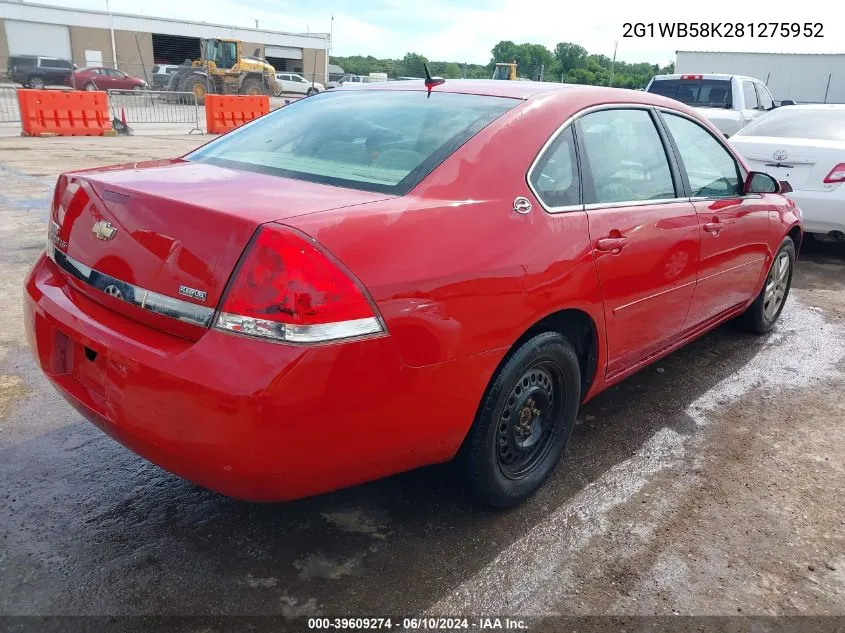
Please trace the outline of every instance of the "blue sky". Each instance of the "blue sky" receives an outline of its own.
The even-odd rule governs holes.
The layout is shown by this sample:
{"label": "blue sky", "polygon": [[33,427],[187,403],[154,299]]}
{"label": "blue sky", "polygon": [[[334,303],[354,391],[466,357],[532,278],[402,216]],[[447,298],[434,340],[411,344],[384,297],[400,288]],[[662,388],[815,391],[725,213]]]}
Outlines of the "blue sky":
{"label": "blue sky", "polygon": [[[559,41],[571,41],[582,45],[591,53],[613,54],[614,42],[618,42],[618,60],[662,63],[673,61],[675,50],[727,50],[781,52],[845,52],[845,22],[831,12],[829,3],[819,0],[748,2],[733,0],[710,0],[700,3],[680,3],[675,0],[654,0],[646,4],[629,0],[601,0],[591,3],[574,3],[557,0],[431,0],[416,3],[408,0],[297,0],[214,0],[143,0],[109,0],[112,11],[195,20],[201,14],[206,21],[254,28],[257,19],[261,28],[288,31],[328,31],[334,14],[334,53],[338,55],[371,54],[377,57],[400,57],[411,50],[434,60],[488,63],[492,46],[501,39],[544,44],[551,48]],[[679,22],[728,21],[822,22],[824,26],[823,39],[736,39],[622,38],[624,22]],[[104,10],[105,0],[40,0],[41,2]]]}

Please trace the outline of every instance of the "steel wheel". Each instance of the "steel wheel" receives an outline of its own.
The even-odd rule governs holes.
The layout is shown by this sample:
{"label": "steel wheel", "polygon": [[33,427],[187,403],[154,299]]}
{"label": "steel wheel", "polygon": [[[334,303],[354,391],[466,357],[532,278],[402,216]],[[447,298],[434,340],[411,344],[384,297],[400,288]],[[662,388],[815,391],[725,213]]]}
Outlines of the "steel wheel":
{"label": "steel wheel", "polygon": [[560,412],[565,396],[560,368],[548,361],[542,361],[528,368],[510,392],[499,420],[497,435],[497,461],[502,474],[509,479],[521,479],[534,470],[545,458],[560,431]]}
{"label": "steel wheel", "polygon": [[770,321],[774,319],[783,303],[786,295],[790,278],[790,270],[791,264],[789,256],[787,252],[780,252],[774,262],[767,277],[763,301],[763,313],[766,319]]}

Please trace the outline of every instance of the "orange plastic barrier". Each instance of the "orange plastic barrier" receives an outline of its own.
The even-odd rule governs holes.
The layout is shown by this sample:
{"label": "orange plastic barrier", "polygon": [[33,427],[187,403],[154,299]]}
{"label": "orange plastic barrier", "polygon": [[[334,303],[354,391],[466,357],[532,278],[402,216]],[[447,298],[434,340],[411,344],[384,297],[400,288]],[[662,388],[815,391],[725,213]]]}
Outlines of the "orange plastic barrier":
{"label": "orange plastic barrier", "polygon": [[269,97],[265,95],[253,96],[219,95],[206,95],[205,103],[207,132],[212,134],[225,133],[237,127],[269,112],[270,106]]}
{"label": "orange plastic barrier", "polygon": [[17,93],[21,117],[22,135],[29,136],[109,136],[114,135],[109,114],[108,93],[97,91],[78,91],[18,89]]}

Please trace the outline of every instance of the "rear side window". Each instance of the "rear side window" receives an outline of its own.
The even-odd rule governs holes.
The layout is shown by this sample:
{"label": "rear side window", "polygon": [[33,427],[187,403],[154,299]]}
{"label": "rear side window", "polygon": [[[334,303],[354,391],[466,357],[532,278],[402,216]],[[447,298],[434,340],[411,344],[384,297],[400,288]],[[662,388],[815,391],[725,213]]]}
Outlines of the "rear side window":
{"label": "rear side window", "polygon": [[676,198],[676,194],[668,160],[661,140],[650,114],[645,110],[635,109],[600,110],[581,117],[575,124],[582,164],[585,168],[585,181],[584,192],[584,203],[610,203],[628,201],[644,201]]}
{"label": "rear side window", "polygon": [[740,136],[810,139],[815,140],[845,141],[845,107],[838,106],[810,108],[785,106],[777,109],[753,121],[741,130]]}
{"label": "rear side window", "polygon": [[648,92],[665,96],[694,107],[718,107],[723,108],[732,104],[731,80],[723,80],[703,79],[699,80],[685,79],[676,79],[658,80],[654,79],[649,87]]}
{"label": "rear side window", "polygon": [[70,62],[64,60],[54,59],[40,59],[40,67],[54,68],[67,69],[72,69],[72,66]]}
{"label": "rear side window", "polygon": [[565,130],[561,132],[540,158],[530,174],[529,179],[533,189],[540,200],[548,208],[560,207],[579,204],[581,199],[580,192],[580,186],[572,126],[568,126]]}
{"label": "rear side window", "polygon": [[11,57],[9,62],[10,66],[17,67],[34,67],[36,64],[36,59],[27,57]]}
{"label": "rear side window", "polygon": [[362,91],[328,92],[295,102],[208,144],[188,156],[188,160],[345,187],[402,195],[408,192],[454,151],[484,127],[521,102],[515,99],[433,91],[429,99],[424,91]]}
{"label": "rear side window", "polygon": [[759,105],[757,98],[757,94],[753,82],[747,81],[742,81],[742,86],[745,104],[745,109],[758,109]]}
{"label": "rear side window", "polygon": [[688,178],[692,197],[701,197],[716,198],[741,196],[742,188],[737,163],[727,149],[704,128],[684,117],[664,112],[662,115],[679,151],[682,164]]}

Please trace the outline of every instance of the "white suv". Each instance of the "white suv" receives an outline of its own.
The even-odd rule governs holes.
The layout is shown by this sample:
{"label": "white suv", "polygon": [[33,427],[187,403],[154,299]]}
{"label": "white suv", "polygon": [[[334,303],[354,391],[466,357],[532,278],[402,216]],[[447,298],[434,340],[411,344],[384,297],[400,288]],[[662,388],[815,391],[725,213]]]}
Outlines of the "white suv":
{"label": "white suv", "polygon": [[304,94],[309,96],[325,90],[324,84],[309,81],[300,75],[292,73],[276,73],[276,77],[278,89],[278,94],[294,93],[297,94]]}

